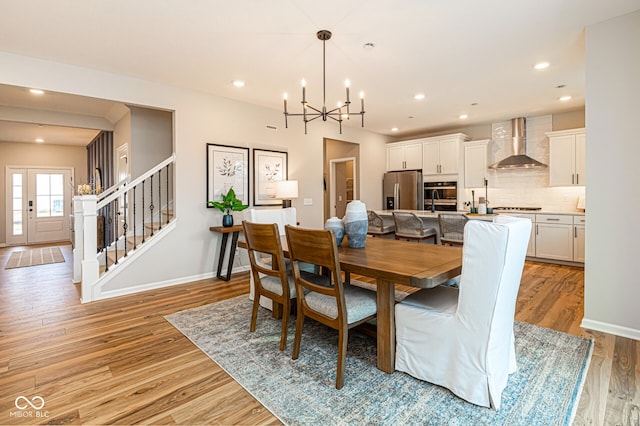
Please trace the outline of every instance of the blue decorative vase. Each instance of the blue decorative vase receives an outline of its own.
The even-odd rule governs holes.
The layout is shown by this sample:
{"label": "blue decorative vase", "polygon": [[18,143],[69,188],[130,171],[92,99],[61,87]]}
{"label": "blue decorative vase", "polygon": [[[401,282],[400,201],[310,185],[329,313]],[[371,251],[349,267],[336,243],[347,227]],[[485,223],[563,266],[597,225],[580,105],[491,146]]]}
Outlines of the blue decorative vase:
{"label": "blue decorative vase", "polygon": [[343,220],[346,234],[348,239],[348,246],[352,248],[364,248],[365,246],[368,229],[368,216],[365,204],[358,200],[354,200],[347,204],[345,216]]}
{"label": "blue decorative vase", "polygon": [[326,221],[324,228],[326,230],[332,230],[336,238],[337,246],[341,246],[345,233],[344,224],[342,220],[336,217],[332,217]]}
{"label": "blue decorative vase", "polygon": [[230,214],[224,214],[222,220],[222,226],[225,227],[232,227],[234,222],[233,221],[233,216]]}

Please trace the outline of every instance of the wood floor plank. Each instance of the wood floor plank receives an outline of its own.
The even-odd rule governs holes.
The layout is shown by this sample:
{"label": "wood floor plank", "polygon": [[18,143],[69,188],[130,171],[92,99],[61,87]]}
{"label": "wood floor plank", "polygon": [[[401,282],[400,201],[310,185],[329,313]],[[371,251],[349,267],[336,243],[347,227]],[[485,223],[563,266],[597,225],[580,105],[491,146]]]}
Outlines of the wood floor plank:
{"label": "wood floor plank", "polygon": [[[69,245],[60,245],[67,262],[63,263],[0,271],[0,363],[0,424],[25,424],[24,420],[9,416],[15,399],[19,394],[41,395],[46,401],[49,416],[38,423],[65,424],[280,424],[278,420],[236,382],[164,319],[165,315],[249,293],[249,276],[247,272],[234,274],[229,282],[209,279],[88,304],[79,303],[79,286],[71,284],[71,251]],[[574,424],[602,425],[638,424],[640,409],[640,342],[582,328],[584,272],[582,268],[526,262],[516,308],[516,319],[577,335],[593,338],[596,344]],[[10,252],[19,248],[0,248],[0,264],[8,258]],[[365,277],[355,277],[361,281],[375,282]]]}
{"label": "wood floor plank", "polygon": [[609,391],[606,408],[605,419],[605,424],[635,425],[640,423],[640,375],[637,370],[640,362],[638,344],[634,340],[618,336],[615,343]]}

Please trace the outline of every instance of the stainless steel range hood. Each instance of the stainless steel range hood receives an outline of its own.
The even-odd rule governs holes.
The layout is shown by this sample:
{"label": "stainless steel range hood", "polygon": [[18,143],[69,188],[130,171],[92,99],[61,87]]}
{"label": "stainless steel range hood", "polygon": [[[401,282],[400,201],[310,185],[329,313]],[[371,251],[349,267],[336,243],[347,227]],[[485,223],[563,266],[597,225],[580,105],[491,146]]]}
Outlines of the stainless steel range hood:
{"label": "stainless steel range hood", "polygon": [[488,167],[490,168],[497,169],[530,168],[542,168],[548,166],[526,155],[526,122],[524,117],[519,117],[511,120],[512,130],[512,140],[513,154],[510,156]]}

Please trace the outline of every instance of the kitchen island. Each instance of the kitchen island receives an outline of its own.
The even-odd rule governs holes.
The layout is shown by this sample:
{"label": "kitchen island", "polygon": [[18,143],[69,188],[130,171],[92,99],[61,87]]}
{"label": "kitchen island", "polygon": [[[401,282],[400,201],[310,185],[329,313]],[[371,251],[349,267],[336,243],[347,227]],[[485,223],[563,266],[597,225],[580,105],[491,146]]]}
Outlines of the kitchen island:
{"label": "kitchen island", "polygon": [[[437,232],[437,242],[440,243],[440,235],[438,219],[438,213],[465,214],[470,220],[480,220],[491,221],[499,214],[509,215],[529,219],[533,223],[526,259],[555,263],[579,266],[584,266],[584,240],[586,221],[584,211],[562,212],[537,209],[533,211],[498,210],[495,214],[474,214],[464,211],[441,212],[441,211],[432,212],[428,210],[395,210],[413,212],[425,222],[427,226],[434,228]],[[375,212],[380,215],[386,224],[393,224],[393,210],[379,210]],[[394,238],[392,234],[387,238]]]}
{"label": "kitchen island", "polygon": [[[496,214],[471,214],[465,211],[440,211],[432,212],[428,210],[403,210],[400,209],[396,210],[377,210],[376,213],[382,217],[385,225],[394,225],[393,216],[393,211],[404,212],[410,212],[415,214],[420,218],[421,218],[426,225],[435,229],[437,233],[437,243],[440,244],[440,232],[438,218],[439,213],[454,214],[466,215],[470,220],[479,220],[492,221]],[[393,234],[391,234],[390,238],[393,238]]]}

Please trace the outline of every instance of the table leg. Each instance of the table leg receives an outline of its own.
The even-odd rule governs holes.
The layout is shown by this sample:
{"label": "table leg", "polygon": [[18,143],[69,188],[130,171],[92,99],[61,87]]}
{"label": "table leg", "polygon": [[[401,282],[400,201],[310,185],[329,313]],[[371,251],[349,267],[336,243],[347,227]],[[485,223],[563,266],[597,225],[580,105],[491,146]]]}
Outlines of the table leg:
{"label": "table leg", "polygon": [[272,318],[277,319],[281,319],[282,317],[283,312],[283,308],[282,304],[272,301]]}
{"label": "table leg", "polygon": [[395,303],[394,292],[394,283],[384,279],[378,278],[376,291],[377,299],[377,368],[390,374],[395,371],[395,316],[394,307]]}
{"label": "table leg", "polygon": [[223,233],[222,236],[221,245],[218,262],[216,277],[226,281],[230,280],[232,268],[236,250],[239,233],[239,232],[233,232],[232,240],[227,268],[226,277],[221,274],[225,256],[228,238],[229,233]]}
{"label": "table leg", "polygon": [[222,267],[224,260],[228,238],[228,233],[223,233],[222,236],[221,245],[218,262],[217,268],[217,272],[216,276],[219,278],[223,278],[221,276]]}
{"label": "table leg", "polygon": [[240,232],[233,232],[228,264],[227,268],[227,272],[225,280],[228,281],[230,280],[232,270],[237,244],[239,233]]}

